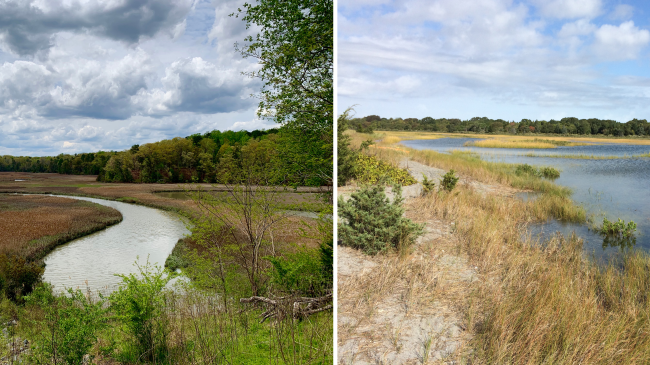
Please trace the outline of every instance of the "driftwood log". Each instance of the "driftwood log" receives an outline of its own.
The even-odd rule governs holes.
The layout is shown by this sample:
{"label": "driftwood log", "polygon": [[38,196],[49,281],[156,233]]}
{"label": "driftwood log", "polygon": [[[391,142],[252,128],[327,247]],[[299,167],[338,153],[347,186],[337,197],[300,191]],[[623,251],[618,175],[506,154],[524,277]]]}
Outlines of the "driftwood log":
{"label": "driftwood log", "polygon": [[270,298],[258,296],[253,296],[249,298],[241,298],[240,303],[259,304],[266,307],[266,311],[260,315],[261,319],[260,323],[262,323],[267,319],[272,317],[281,320],[287,316],[291,312],[292,319],[303,319],[310,315],[315,313],[332,309],[333,292],[325,296],[313,298],[307,297],[291,297],[293,296],[284,297]]}

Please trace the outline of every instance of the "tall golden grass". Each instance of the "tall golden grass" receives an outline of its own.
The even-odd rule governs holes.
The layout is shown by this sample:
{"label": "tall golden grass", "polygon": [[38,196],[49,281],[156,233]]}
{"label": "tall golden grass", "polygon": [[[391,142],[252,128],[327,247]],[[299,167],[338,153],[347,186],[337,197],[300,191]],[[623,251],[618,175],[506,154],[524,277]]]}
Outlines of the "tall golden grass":
{"label": "tall golden grass", "polygon": [[576,135],[568,136],[544,135],[533,135],[529,134],[519,135],[502,135],[488,134],[466,133],[445,133],[417,131],[375,131],[375,134],[379,134],[387,136],[397,136],[403,140],[412,139],[427,139],[450,138],[498,138],[502,140],[513,141],[519,141],[542,140],[550,142],[555,141],[582,144],[586,142],[591,143],[610,143],[621,144],[644,145],[650,145],[650,139],[636,137],[632,138],[628,137],[623,138],[615,137],[597,137]]}
{"label": "tall golden grass", "polygon": [[543,154],[529,153],[523,154],[523,156],[530,157],[543,157],[552,158],[575,159],[603,160],[624,159],[641,158],[645,158],[650,157],[650,151],[649,153],[633,155],[624,155],[620,156],[612,155],[602,155],[570,154],[557,154],[547,155]]}
{"label": "tall golden grass", "polygon": [[650,256],[639,252],[628,255],[619,263],[601,267],[585,258],[580,240],[575,237],[567,238],[559,236],[541,245],[525,235],[525,224],[547,216],[556,216],[554,205],[538,201],[527,202],[490,195],[480,194],[461,186],[455,194],[432,194],[413,203],[417,210],[455,221],[460,248],[465,251],[484,277],[483,283],[471,297],[471,308],[466,308],[467,326],[474,334],[473,347],[477,350],[471,363],[499,364],[646,364],[650,358]]}
{"label": "tall golden grass", "polygon": [[464,143],[464,146],[472,147],[493,148],[500,148],[541,149],[548,149],[557,148],[554,144],[546,142],[526,141],[512,141],[493,139],[489,139],[487,140],[471,141]]}

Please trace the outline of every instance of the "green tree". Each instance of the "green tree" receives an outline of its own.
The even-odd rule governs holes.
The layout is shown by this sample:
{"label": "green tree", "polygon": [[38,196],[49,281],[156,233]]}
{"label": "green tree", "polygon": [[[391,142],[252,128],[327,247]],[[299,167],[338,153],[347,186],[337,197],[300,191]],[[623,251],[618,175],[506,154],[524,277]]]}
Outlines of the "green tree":
{"label": "green tree", "polygon": [[234,45],[244,58],[251,57],[258,59],[262,67],[258,70],[246,74],[252,77],[261,78],[265,83],[260,92],[259,116],[272,116],[277,122],[305,126],[311,129],[331,129],[333,120],[333,0],[257,0],[254,4],[245,3],[235,16],[241,16],[247,27],[258,26],[262,29],[257,35],[247,37],[242,44]]}
{"label": "green tree", "polygon": [[416,238],[422,234],[424,225],[416,224],[403,216],[404,210],[402,206],[401,186],[397,185],[393,186],[394,200],[392,204],[384,193],[384,186],[376,185],[363,188],[359,191],[352,194],[347,202],[340,197],[338,215],[344,223],[339,225],[339,235],[344,245],[363,250],[367,254],[372,255],[392,249],[404,250],[415,242]]}

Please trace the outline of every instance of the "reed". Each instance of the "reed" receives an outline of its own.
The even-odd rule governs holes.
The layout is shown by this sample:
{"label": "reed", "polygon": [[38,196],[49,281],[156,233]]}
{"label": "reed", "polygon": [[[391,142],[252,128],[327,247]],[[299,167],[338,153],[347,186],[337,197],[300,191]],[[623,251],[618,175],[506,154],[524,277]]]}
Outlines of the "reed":
{"label": "reed", "polygon": [[598,160],[630,159],[639,158],[646,158],[650,157],[650,152],[644,154],[630,155],[614,156],[616,155],[603,155],[571,154],[542,154],[530,153],[522,154],[522,156],[529,157],[541,157],[552,158],[575,159]]}
{"label": "reed", "polygon": [[549,149],[556,148],[556,145],[551,143],[538,141],[513,141],[505,140],[489,139],[487,140],[471,141],[464,143],[464,146],[469,147],[494,148],[506,148],[529,149]]}

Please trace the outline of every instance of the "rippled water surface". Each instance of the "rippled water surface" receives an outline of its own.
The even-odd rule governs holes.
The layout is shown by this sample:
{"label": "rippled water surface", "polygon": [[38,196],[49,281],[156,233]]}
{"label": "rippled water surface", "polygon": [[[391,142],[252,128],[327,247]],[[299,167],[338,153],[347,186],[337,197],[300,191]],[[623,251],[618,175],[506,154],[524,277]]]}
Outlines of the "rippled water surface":
{"label": "rippled water surface", "polygon": [[[567,146],[544,150],[463,147],[464,142],[476,139],[464,138],[444,138],[436,140],[419,140],[401,141],[403,145],[417,149],[426,149],[447,152],[451,150],[463,150],[477,153],[485,160],[510,163],[525,163],[537,166],[551,166],[561,170],[561,176],[555,182],[560,185],[570,187],[573,191],[572,199],[586,208],[588,214],[593,214],[595,221],[601,223],[604,216],[613,221],[620,218],[626,221],[633,220],[638,226],[635,247],[650,251],[650,158],[635,158],[600,160],[570,159],[553,157],[553,155],[581,154],[607,156],[631,156],[650,152],[650,146],[615,144],[606,144],[569,147]],[[599,235],[589,230],[586,225],[566,224],[554,221],[533,228],[533,233],[548,233],[559,231],[568,234],[574,231],[585,240],[585,249],[601,257],[606,257],[619,251],[620,247],[611,247],[612,243],[605,240]],[[523,155],[531,153],[546,156],[542,157],[528,157]]]}
{"label": "rippled water surface", "polygon": [[137,272],[134,262],[145,263],[148,257],[150,263],[155,263],[162,266],[178,240],[189,233],[183,221],[175,214],[151,208],[124,203],[91,198],[66,196],[64,197],[89,201],[114,208],[123,214],[123,221],[106,229],[70,242],[57,248],[45,258],[46,267],[43,280],[53,284],[56,290],[61,290],[65,287],[84,288],[88,285],[92,291],[112,291],[121,280],[113,274],[125,274]]}

